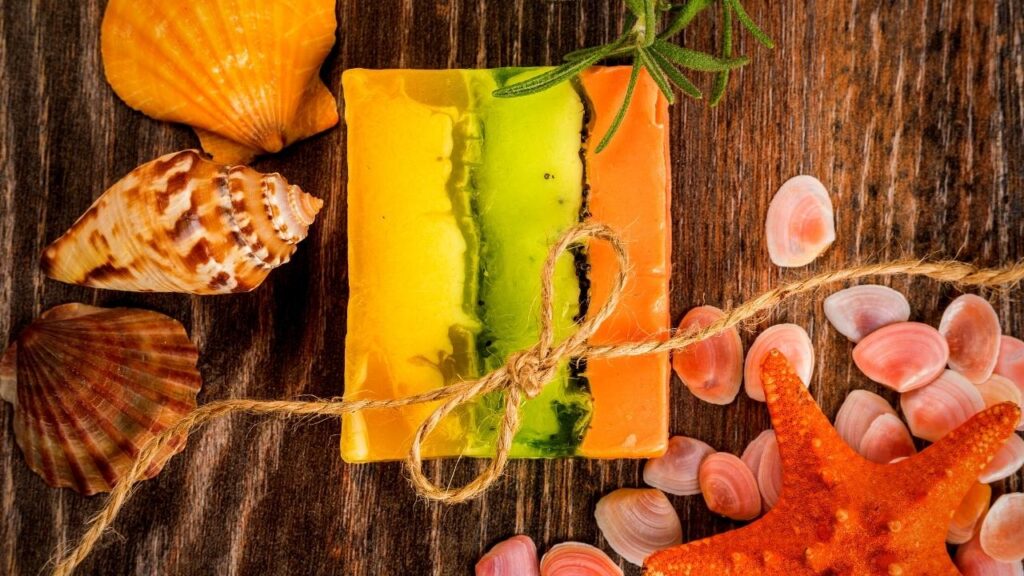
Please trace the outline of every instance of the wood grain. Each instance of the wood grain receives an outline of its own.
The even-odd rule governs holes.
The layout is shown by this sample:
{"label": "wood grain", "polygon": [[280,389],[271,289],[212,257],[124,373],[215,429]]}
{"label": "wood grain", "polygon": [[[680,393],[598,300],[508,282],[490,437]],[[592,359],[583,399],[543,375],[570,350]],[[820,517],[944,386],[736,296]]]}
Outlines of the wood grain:
{"label": "wood grain", "polygon": [[[752,65],[735,74],[727,100],[715,110],[686,99],[673,107],[674,227],[673,317],[704,302],[726,307],[789,278],[834,267],[907,255],[953,256],[990,265],[1024,257],[1024,7],[1017,1],[863,0],[827,3],[809,1],[745,3],[780,46],[774,51],[759,49],[742,33],[738,50],[752,55]],[[67,301],[148,307],[183,321],[200,347],[205,386],[199,400],[242,397],[274,398],[341,394],[346,285],[344,126],[255,163],[263,171],[275,170],[327,200],[326,208],[295,259],[253,294],[213,298],[102,292],[45,281],[36,264],[42,248],[65,230],[107,186],[137,165],[163,153],[198,145],[190,130],[153,121],[123,105],[103,82],[98,40],[102,1],[10,0],[0,5],[0,337],[11,337],[44,309]],[[311,574],[382,575],[468,574],[477,557],[495,541],[517,532],[531,535],[542,548],[571,538],[604,546],[591,517],[595,500],[615,487],[640,485],[641,462],[543,461],[514,463],[499,486],[478,502],[449,508],[416,500],[397,465],[345,466],[337,456],[338,424],[327,419],[297,422],[236,416],[200,431],[157,479],[144,484],[81,574]],[[552,63],[570,49],[609,39],[621,17],[620,3],[606,0],[338,0],[339,40],[322,73],[337,95],[342,70],[351,67],[487,67]],[[11,409],[0,409],[0,574],[38,575],[55,549],[72,543],[103,500],[49,489],[25,467],[14,440]],[[837,211],[838,242],[808,270],[781,270],[770,265],[763,242],[763,217],[772,194],[785,179],[800,172],[818,175],[830,188]],[[818,297],[787,304],[743,336],[747,344],[768,322],[793,321],[808,328],[819,354],[813,393],[829,415],[852,388],[878,389],[851,366],[850,345],[824,322]],[[769,423],[765,407],[744,397],[726,408],[699,403],[674,384],[673,432],[700,437],[719,449],[738,452]],[[935,323],[956,290],[924,281],[891,283],[908,294],[917,319]],[[675,498],[687,540],[709,535],[737,525],[711,515],[699,498]],[[1008,333],[1024,334],[1024,305],[1019,291],[990,294]],[[433,469],[434,479],[465,478],[482,464],[460,460]],[[712,50],[716,27],[705,22],[688,31],[688,45]],[[997,486],[996,492],[1024,489],[1021,473]]]}

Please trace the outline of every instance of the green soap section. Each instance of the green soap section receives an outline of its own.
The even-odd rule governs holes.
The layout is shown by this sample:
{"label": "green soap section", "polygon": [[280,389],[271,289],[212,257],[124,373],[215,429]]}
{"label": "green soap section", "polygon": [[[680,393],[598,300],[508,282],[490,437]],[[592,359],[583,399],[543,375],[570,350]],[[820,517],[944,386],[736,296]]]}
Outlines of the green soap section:
{"label": "green soap section", "polygon": [[[485,326],[477,341],[485,372],[501,366],[511,354],[534,345],[539,338],[540,275],[550,247],[579,220],[582,199],[583,166],[580,154],[584,109],[580,96],[569,82],[536,94],[510,99],[493,98],[487,76],[497,87],[543,71],[539,69],[521,70],[470,71],[484,136],[481,165],[474,170],[475,211],[480,237],[480,277],[478,314]],[[518,457],[554,457],[574,454],[589,422],[592,401],[583,381],[570,375],[567,364],[562,366],[555,381],[547,385],[541,394],[525,403],[511,455]],[[569,333],[579,312],[579,283],[572,254],[566,254],[559,260],[554,280],[556,334],[559,339]],[[482,444],[470,448],[477,456],[493,453],[493,435],[501,416],[500,398],[492,397],[482,401],[476,425]]]}

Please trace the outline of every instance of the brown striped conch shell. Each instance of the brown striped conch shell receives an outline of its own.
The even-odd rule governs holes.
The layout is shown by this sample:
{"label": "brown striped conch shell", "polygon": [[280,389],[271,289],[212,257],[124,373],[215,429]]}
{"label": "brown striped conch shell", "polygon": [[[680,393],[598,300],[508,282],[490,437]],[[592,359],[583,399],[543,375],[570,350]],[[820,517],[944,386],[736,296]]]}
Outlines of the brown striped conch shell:
{"label": "brown striped conch shell", "polygon": [[846,443],[852,448],[859,451],[864,436],[874,421],[885,413],[896,417],[896,412],[887,400],[875,393],[865,390],[854,390],[849,393],[840,407],[835,419],[835,429]]}
{"label": "brown striped conch shell", "polygon": [[518,535],[501,542],[492,547],[477,563],[475,567],[475,576],[539,576],[539,564],[536,546],[530,537],[522,535]]}
{"label": "brown striped conch shell", "polygon": [[623,488],[614,491],[601,498],[596,505],[595,516],[598,527],[612,549],[630,563],[640,566],[648,555],[656,551],[682,543],[682,527],[677,513],[665,495],[660,490]]}
{"label": "brown striped conch shell", "polygon": [[709,509],[717,514],[736,520],[751,520],[761,513],[762,501],[757,482],[752,472],[744,462],[734,455],[720,452],[706,457],[700,467],[700,483],[703,496]]}
{"label": "brown striped conch shell", "polygon": [[[143,444],[193,410],[202,380],[196,368],[198,354],[180,323],[157,312],[125,308],[107,309],[78,304],[67,304],[50,309],[24,330],[4,355],[3,398],[15,406],[14,431],[28,466],[53,487],[70,487],[85,495],[108,491],[128,472]],[[170,457],[184,446],[184,438],[172,445],[147,472],[148,479],[156,475]]]}
{"label": "brown striped conch shell", "polygon": [[[743,378],[743,352],[742,341],[736,328],[732,326],[720,334],[690,345],[673,353],[672,360],[674,371],[694,396],[706,402],[722,405],[731,403],[737,397]],[[681,321],[678,332],[683,333],[689,330],[704,328],[723,317],[724,313],[718,308],[711,306],[700,306],[687,312]]]}
{"label": "brown striped conch shell", "polygon": [[201,1],[111,0],[107,5],[102,24],[101,40],[104,71],[111,88],[130,106],[156,119],[190,125],[196,130],[204,149],[220,163],[246,163],[258,154],[273,153],[294,142],[330,128],[338,123],[337,103],[319,77],[319,68],[335,42],[335,0],[205,0]]}
{"label": "brown striped conch shell", "polygon": [[923,323],[911,322],[900,322],[885,326],[869,334],[854,347],[853,354],[854,363],[868,378],[899,392],[906,392],[929,384],[942,374],[949,357],[949,349],[945,339],[936,329]]}
{"label": "brown striped conch shell", "polygon": [[998,316],[990,303],[985,299],[973,294],[965,294],[955,299],[944,311],[938,331],[945,337],[949,347],[949,367],[958,372],[975,384],[983,382],[991,376],[997,363],[1000,349],[1001,329]]}
{"label": "brown striped conch shell", "polygon": [[786,181],[771,200],[766,217],[766,242],[771,261],[779,267],[799,267],[809,264],[828,248],[836,238],[833,207],[828,192],[819,180],[811,176],[800,175]]}
{"label": "brown striped conch shell", "polygon": [[1024,493],[1017,492],[1004,494],[995,501],[983,521],[979,534],[979,542],[984,552],[994,559],[1003,562],[1021,562],[1024,558]]}
{"label": "brown striped conch shell", "polygon": [[826,298],[823,304],[825,315],[834,328],[855,344],[872,332],[888,324],[907,321],[911,312],[909,304],[903,294],[886,286],[876,285],[858,285],[834,293]]}
{"label": "brown striped conch shell", "polygon": [[601,550],[593,546],[577,542],[566,542],[554,546],[549,551],[545,553],[541,561],[541,576],[623,576],[623,572],[608,555]]}
{"label": "brown striped conch shell", "polygon": [[978,522],[988,510],[991,500],[991,486],[977,481],[971,488],[953,515],[947,535],[947,542],[953,544],[963,544],[969,541],[976,531]]}
{"label": "brown striped conch shell", "polygon": [[963,576],[1024,576],[1024,567],[1021,562],[1001,562],[992,558],[985,553],[979,542],[979,536],[975,535],[970,541],[958,547],[954,560],[955,564]]}
{"label": "brown striped conch shell", "polygon": [[744,368],[744,389],[749,397],[764,403],[765,397],[761,377],[761,365],[771,350],[777,349],[785,356],[805,385],[809,387],[815,362],[813,345],[807,332],[800,325],[786,323],[774,325],[764,330],[755,340],[747,352]]}
{"label": "brown striped conch shell", "polygon": [[707,456],[715,452],[711,446],[699,440],[683,436],[675,436],[669,439],[667,450],[663,456],[648,460],[644,467],[643,476],[644,482],[650,486],[671,494],[684,496],[699,494],[700,490],[698,475],[701,461]]}
{"label": "brown striped conch shell", "polygon": [[107,190],[68,231],[43,251],[42,268],[49,277],[68,283],[115,290],[149,292],[178,292],[207,295],[250,291],[259,285],[273,269],[287,262],[307,232],[323,202],[307,194],[277,174],[263,174],[245,166],[225,166],[203,159],[196,150],[188,150],[169,154],[138,167]]}

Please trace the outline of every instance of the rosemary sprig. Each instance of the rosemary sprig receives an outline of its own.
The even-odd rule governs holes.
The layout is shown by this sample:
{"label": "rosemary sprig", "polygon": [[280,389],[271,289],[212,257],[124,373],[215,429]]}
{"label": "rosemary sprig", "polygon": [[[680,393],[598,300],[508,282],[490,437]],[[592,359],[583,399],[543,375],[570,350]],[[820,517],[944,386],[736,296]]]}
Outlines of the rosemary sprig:
{"label": "rosemary sprig", "polygon": [[[537,76],[504,87],[493,92],[496,97],[515,97],[539,92],[576,77],[588,67],[607,59],[620,58],[632,61],[631,75],[621,105],[608,130],[596,148],[596,152],[602,151],[617,131],[631,102],[641,72],[646,70],[669,101],[673,103],[675,88],[694,99],[704,98],[702,92],[682,71],[686,70],[716,73],[709,103],[713,107],[720,102],[727,88],[730,71],[747,64],[750,60],[744,56],[733,57],[733,32],[734,17],[759,43],[768,48],[774,48],[774,42],[750,17],[739,0],[688,0],[684,3],[667,0],[623,0],[627,8],[622,33],[610,43],[574,51],[566,55],[563,64]],[[683,31],[701,14],[715,4],[720,4],[723,26],[720,56],[687,48],[671,40]]]}

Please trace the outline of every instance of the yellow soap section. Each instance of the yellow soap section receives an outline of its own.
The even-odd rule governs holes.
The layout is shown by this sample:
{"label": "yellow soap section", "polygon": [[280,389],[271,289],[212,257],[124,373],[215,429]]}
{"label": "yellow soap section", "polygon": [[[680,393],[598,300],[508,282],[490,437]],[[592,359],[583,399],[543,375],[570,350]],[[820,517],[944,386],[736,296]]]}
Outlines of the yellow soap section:
{"label": "yellow soap section", "polygon": [[[346,123],[359,122],[364,129],[348,130],[348,264],[350,293],[345,370],[345,400],[397,398],[441,387],[452,377],[456,354],[452,331],[473,334],[479,331],[478,320],[463,306],[467,287],[466,242],[449,189],[452,166],[453,131],[459,112],[452,104],[465,100],[465,85],[458,71],[448,71],[450,82],[432,83],[429,94],[407,85],[411,77],[408,71],[376,71],[350,70],[343,76]],[[341,444],[342,457],[349,462],[405,458],[417,424],[438,407],[435,402],[397,409],[371,410],[345,416]],[[424,447],[424,456],[462,453],[467,441],[456,417],[451,417],[435,430]]]}

